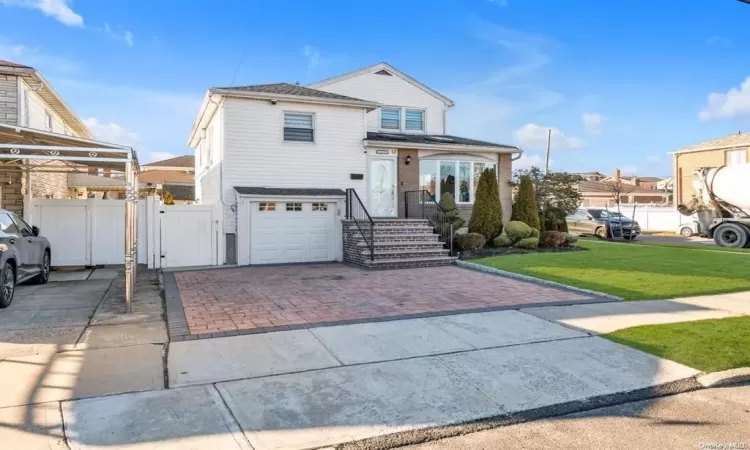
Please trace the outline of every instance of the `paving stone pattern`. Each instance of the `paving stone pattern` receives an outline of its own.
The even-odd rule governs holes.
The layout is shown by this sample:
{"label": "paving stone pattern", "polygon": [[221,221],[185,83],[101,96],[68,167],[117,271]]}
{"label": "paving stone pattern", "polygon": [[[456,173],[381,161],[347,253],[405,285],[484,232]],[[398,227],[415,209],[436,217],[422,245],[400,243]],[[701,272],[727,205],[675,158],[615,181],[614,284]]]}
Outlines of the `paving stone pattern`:
{"label": "paving stone pattern", "polygon": [[592,301],[592,297],[579,293],[477,272],[452,266],[383,271],[370,271],[339,264],[318,264],[320,265],[275,266],[184,272],[175,272],[174,276],[190,335],[212,337],[241,333],[296,328],[325,323],[342,323],[402,317],[413,317],[450,312],[497,309],[565,302]]}

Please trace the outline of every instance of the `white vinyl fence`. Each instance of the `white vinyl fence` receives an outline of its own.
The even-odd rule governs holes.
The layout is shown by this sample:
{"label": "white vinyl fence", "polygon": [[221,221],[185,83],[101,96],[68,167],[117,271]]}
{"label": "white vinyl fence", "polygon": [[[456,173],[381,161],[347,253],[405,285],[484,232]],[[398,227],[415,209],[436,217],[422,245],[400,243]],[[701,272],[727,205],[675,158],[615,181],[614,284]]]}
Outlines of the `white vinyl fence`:
{"label": "white vinyl fence", "polygon": [[[681,214],[672,206],[667,206],[620,204],[620,213],[629,218],[635,218],[643,231],[676,231],[679,225],[683,223],[690,223],[692,219]],[[609,207],[609,211],[617,211],[617,207]],[[635,207],[635,215],[634,212],[634,205]]]}
{"label": "white vinyl fence", "polygon": [[[41,235],[49,239],[52,249],[52,266],[87,266],[124,264],[125,201],[96,199],[66,200],[31,198],[31,205],[27,205],[24,216],[31,224],[40,226]],[[149,268],[215,265],[222,264],[224,256],[223,241],[218,234],[221,219],[217,205],[162,205],[158,197],[149,197],[138,202],[138,264],[147,264]]]}

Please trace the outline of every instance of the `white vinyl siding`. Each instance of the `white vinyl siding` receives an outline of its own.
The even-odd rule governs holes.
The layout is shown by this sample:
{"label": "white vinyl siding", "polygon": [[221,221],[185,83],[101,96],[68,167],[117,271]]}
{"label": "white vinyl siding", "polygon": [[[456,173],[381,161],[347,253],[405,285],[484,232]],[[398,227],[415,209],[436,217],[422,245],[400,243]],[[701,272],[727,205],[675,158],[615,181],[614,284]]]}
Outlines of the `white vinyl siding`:
{"label": "white vinyl siding", "polygon": [[[422,89],[397,76],[386,76],[369,73],[342,80],[317,89],[325,91],[376,102],[385,105],[389,105],[418,110],[424,110],[424,132],[431,134],[445,134],[444,123],[444,117],[447,107],[443,101]],[[381,130],[381,113],[379,108],[367,113],[367,125],[368,131],[376,132]]]}
{"label": "white vinyl siding", "polygon": [[220,176],[221,170],[220,166],[216,165],[205,172],[196,182],[196,198],[198,198],[200,204],[212,204],[220,202]]}
{"label": "white vinyl siding", "polygon": [[307,113],[298,113],[284,112],[284,124],[283,135],[284,141],[291,142],[314,142],[314,115]]}
{"label": "white vinyl siding", "polygon": [[[27,127],[45,131],[49,131],[60,134],[64,134],[67,125],[70,128],[60,116],[58,116],[52,108],[24,82],[20,80],[20,88],[22,100],[27,97],[26,105],[21,107],[22,108],[20,120],[25,121]],[[77,136],[74,132],[70,134]]]}
{"label": "white vinyl siding", "polygon": [[[276,106],[267,101],[246,99],[228,98],[224,102],[224,145],[223,152],[224,202],[230,205],[234,198],[233,187],[238,186],[262,186],[280,188],[286,187],[339,189],[356,188],[360,197],[365,199],[367,180],[351,180],[350,174],[367,174],[367,159],[362,142],[364,135],[363,113],[361,108],[295,103],[279,101]],[[284,113],[289,112],[314,114],[315,143],[302,145],[283,141]],[[225,205],[225,232],[235,233],[235,214]]]}

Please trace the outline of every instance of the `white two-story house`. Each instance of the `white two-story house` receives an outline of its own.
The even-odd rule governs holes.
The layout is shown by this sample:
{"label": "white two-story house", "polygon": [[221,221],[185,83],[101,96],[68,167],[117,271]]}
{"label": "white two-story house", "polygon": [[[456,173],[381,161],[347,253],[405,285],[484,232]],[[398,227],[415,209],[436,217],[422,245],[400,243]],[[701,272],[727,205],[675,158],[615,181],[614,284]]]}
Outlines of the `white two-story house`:
{"label": "white two-story house", "polygon": [[387,64],[382,63],[302,87],[285,83],[208,89],[187,143],[195,150],[196,200],[200,203],[222,203],[227,263],[255,264],[342,260],[343,252],[341,219],[347,214],[344,190],[353,189],[370,217],[397,219],[407,215],[407,192],[425,190],[438,199],[446,192],[452,193],[465,219],[470,217],[477,179],[485,168],[495,168],[498,176],[505,221],[511,214],[511,191],[508,185],[512,170],[512,160],[520,155],[520,148],[445,134],[448,112],[454,105],[451,100]]}

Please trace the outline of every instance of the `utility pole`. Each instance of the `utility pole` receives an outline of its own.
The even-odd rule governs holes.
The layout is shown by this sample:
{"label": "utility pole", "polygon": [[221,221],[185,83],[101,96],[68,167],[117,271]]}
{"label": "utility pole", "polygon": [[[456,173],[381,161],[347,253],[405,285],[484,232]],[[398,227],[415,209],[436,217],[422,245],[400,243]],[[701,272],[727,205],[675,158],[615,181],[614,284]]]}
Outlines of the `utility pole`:
{"label": "utility pole", "polygon": [[548,129],[548,135],[546,153],[545,174],[549,174],[550,156],[550,152],[551,138],[552,128]]}

